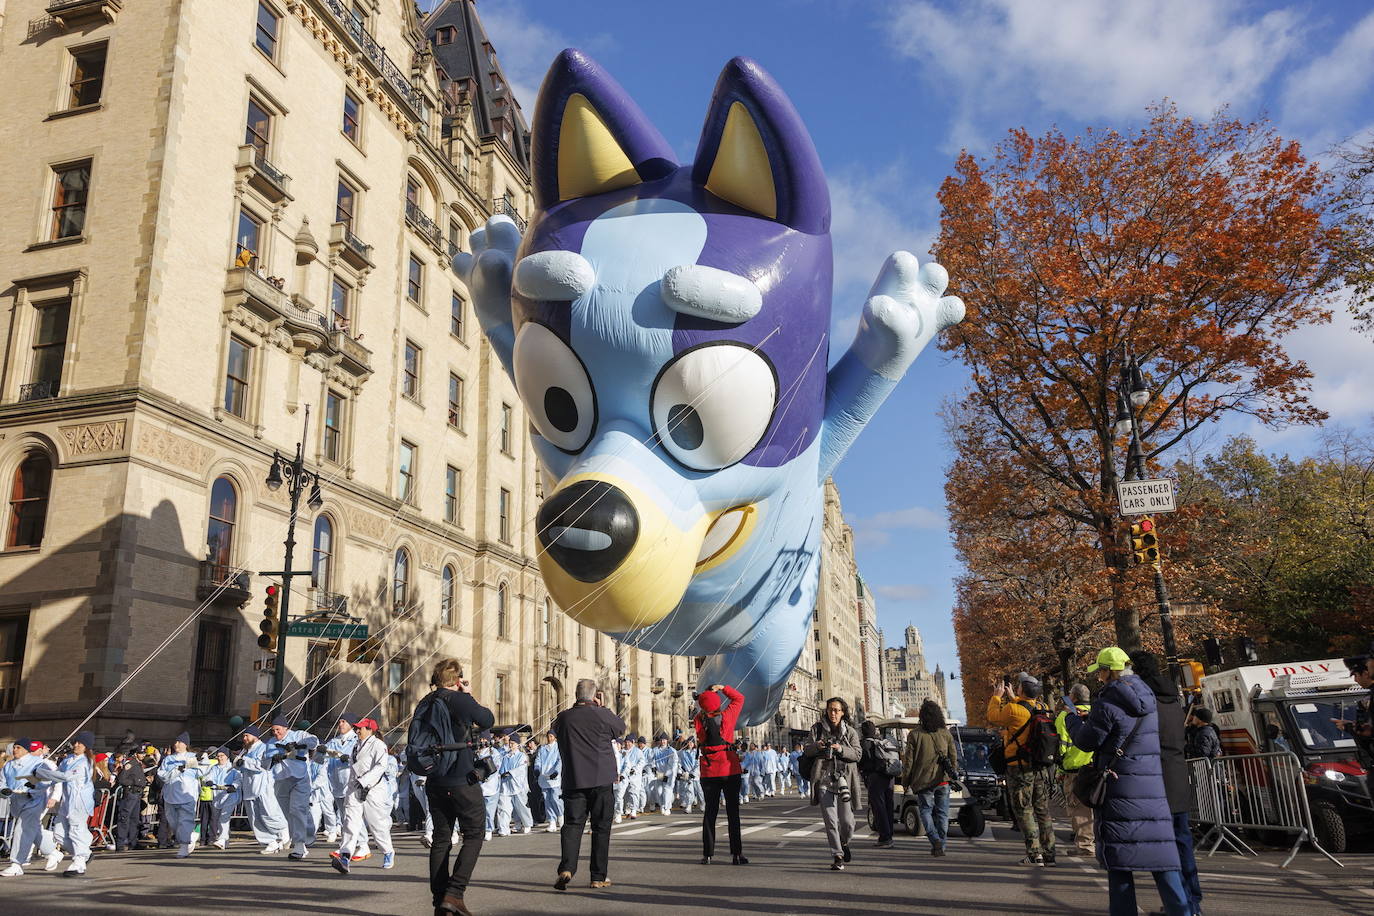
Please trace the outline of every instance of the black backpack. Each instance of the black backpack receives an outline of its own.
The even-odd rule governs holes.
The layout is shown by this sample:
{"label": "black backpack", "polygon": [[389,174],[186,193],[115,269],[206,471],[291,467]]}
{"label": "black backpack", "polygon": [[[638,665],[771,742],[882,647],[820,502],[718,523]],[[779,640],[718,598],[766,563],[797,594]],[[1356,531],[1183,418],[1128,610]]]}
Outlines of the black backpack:
{"label": "black backpack", "polygon": [[441,698],[437,690],[420,700],[412,715],[407,735],[406,758],[407,769],[414,774],[427,777],[447,775],[457,764],[458,756],[452,720],[448,706]]}
{"label": "black backpack", "polygon": [[[1018,701],[1030,714],[1028,721],[1013,735],[1012,742],[1017,748],[1016,760],[1030,769],[1039,769],[1056,765],[1059,758],[1060,740],[1053,719],[1048,709],[1031,705],[1023,701]],[[1018,739],[1026,732],[1026,740],[1022,743]]]}
{"label": "black backpack", "polygon": [[880,737],[865,740],[869,751],[869,771],[876,775],[894,778],[902,775],[902,765],[900,754],[890,739]]}

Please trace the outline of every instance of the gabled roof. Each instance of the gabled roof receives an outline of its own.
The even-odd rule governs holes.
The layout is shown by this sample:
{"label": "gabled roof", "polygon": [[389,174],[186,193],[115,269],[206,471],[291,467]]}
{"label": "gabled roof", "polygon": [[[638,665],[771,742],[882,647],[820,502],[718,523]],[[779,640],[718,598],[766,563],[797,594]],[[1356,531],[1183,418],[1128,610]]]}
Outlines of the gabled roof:
{"label": "gabled roof", "polygon": [[529,171],[529,128],[497,60],[495,50],[484,30],[476,10],[475,0],[442,0],[423,21],[423,29],[446,83],[440,88],[455,101],[463,91],[467,91],[478,135],[484,139],[493,138],[502,144],[525,171]]}

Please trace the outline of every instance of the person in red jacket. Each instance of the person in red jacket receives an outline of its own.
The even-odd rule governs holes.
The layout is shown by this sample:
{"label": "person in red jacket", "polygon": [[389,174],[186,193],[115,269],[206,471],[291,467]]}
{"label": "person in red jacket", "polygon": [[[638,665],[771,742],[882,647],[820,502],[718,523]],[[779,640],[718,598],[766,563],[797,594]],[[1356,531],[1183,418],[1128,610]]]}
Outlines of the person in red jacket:
{"label": "person in red jacket", "polygon": [[722,792],[725,798],[732,865],[746,865],[749,861],[743,856],[739,808],[742,771],[741,761],[734,745],[736,723],[742,710],[744,696],[731,686],[718,684],[696,697],[700,710],[693,720],[700,751],[700,782],[704,795],[703,827],[702,831],[703,853],[701,864],[710,864],[714,853],[716,833],[716,823]]}

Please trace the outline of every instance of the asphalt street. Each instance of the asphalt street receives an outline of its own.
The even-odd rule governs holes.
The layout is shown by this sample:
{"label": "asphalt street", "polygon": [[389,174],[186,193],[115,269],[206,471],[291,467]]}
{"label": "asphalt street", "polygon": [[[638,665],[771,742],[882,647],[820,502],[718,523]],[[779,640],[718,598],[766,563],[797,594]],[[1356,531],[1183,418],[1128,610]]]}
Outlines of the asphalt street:
{"label": "asphalt street", "polygon": [[[867,912],[1024,914],[1106,913],[1105,877],[1092,860],[1061,858],[1058,868],[1028,869],[1015,864],[1024,851],[1018,836],[1002,821],[992,821],[985,836],[970,841],[954,831],[946,858],[931,858],[927,842],[899,829],[894,850],[878,850],[862,825],[853,846],[854,860],[844,872],[832,872],[817,812],[791,795],[749,804],[743,809],[747,866],[699,865],[699,816],[649,815],[615,826],[611,848],[610,889],[591,890],[584,860],[572,887],[562,894],[551,889],[558,857],[558,835],[543,832],[495,839],[485,846],[466,900],[475,914],[576,913],[607,914],[717,914],[721,913],[824,914]],[[357,864],[349,877],[330,870],[323,845],[302,862],[260,855],[248,835],[236,835],[228,851],[198,850],[186,860],[174,859],[172,850],[97,854],[84,878],[68,878],[33,867],[22,879],[0,879],[0,913],[203,913],[432,914],[425,877],[426,853],[417,834],[397,833],[397,866],[382,871],[380,854]],[[1223,850],[1201,861],[1206,914],[1352,914],[1374,912],[1374,851],[1343,855],[1344,869],[1307,850],[1285,871],[1278,850],[1244,860]],[[1157,909],[1159,900],[1148,877],[1139,884],[1142,912]]]}

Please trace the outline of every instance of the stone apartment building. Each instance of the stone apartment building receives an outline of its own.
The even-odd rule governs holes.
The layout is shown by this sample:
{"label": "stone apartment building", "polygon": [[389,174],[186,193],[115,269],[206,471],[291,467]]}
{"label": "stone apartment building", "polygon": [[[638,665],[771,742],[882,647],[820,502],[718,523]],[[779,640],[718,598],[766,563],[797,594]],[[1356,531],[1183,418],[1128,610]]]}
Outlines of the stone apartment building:
{"label": "stone apartment building", "polygon": [[876,598],[864,578],[856,574],[855,580],[857,597],[856,606],[859,625],[861,660],[863,710],[866,715],[881,718],[887,716],[890,712],[886,694],[886,686],[883,673],[884,659],[883,633],[878,624]]}
{"label": "stone apartment building", "polygon": [[301,497],[290,611],[367,622],[372,640],[362,645],[297,636],[287,640],[285,707],[312,722],[373,708],[388,728],[400,725],[426,687],[428,663],[445,654],[465,660],[476,694],[505,723],[544,724],[583,675],[600,678],[637,733],[686,726],[693,676],[691,662],[626,649],[564,616],[545,594],[534,559],[533,520],[541,491],[519,399],[484,340],[451,258],[493,212],[522,222],[529,205],[527,127],[470,0],[446,1],[422,20],[409,0],[6,0],[0,35],[0,119],[15,140],[0,148],[7,189],[0,215],[0,534],[0,733],[60,737],[101,703],[97,735],[167,737],[188,726],[197,740],[222,738],[267,699],[269,654],[258,646],[265,588],[282,568],[291,488],[267,486],[274,455],[301,456],[320,477],[319,500]]}
{"label": "stone apartment building", "polygon": [[932,673],[927,667],[922,638],[916,626],[908,626],[904,632],[904,643],[899,646],[889,647],[884,650],[884,671],[889,705],[894,709],[900,709],[905,714],[914,714],[925,699],[935,699],[948,714],[948,702],[946,692],[946,677],[938,664]]}

